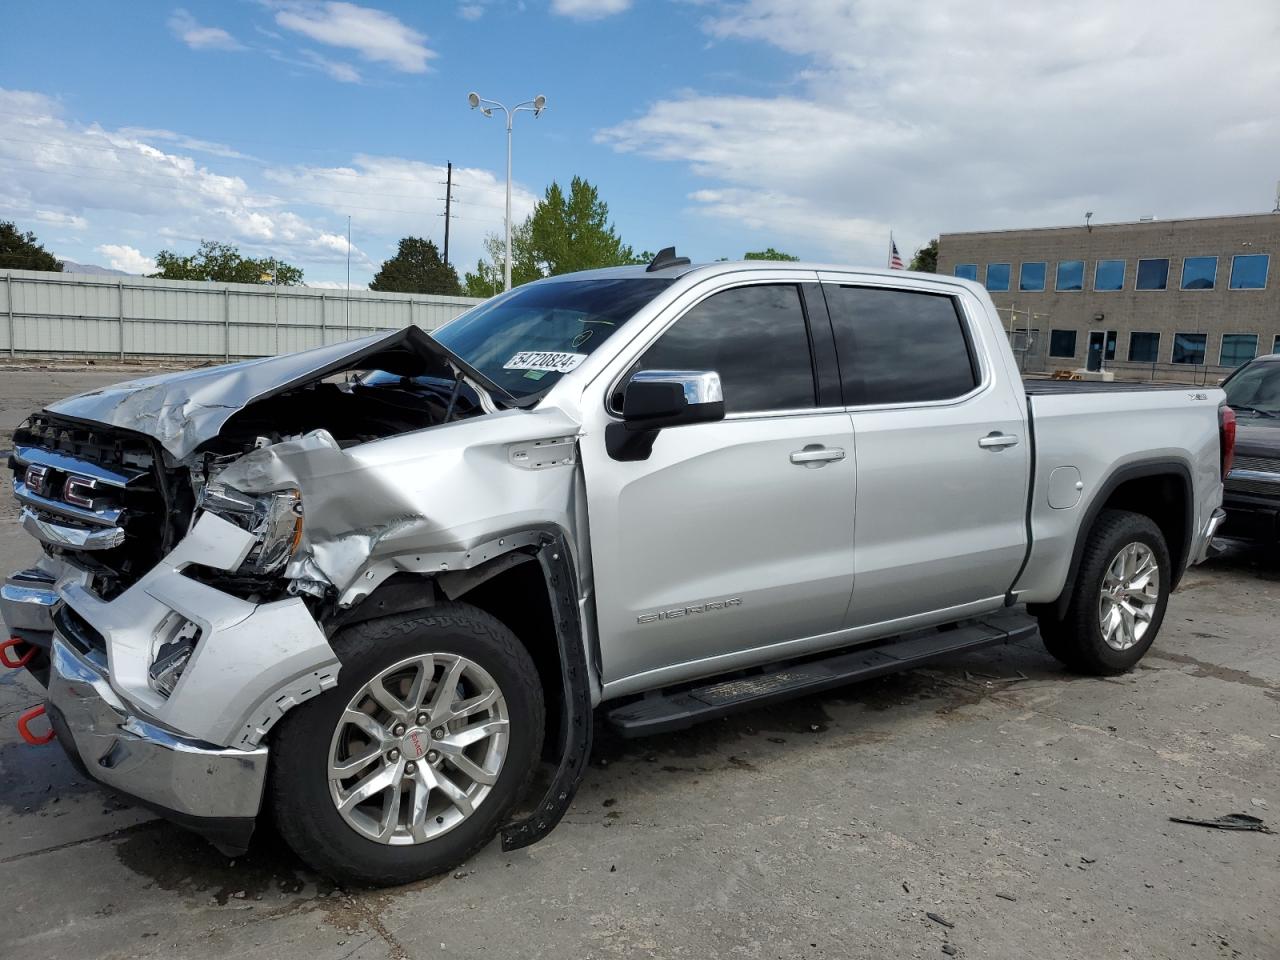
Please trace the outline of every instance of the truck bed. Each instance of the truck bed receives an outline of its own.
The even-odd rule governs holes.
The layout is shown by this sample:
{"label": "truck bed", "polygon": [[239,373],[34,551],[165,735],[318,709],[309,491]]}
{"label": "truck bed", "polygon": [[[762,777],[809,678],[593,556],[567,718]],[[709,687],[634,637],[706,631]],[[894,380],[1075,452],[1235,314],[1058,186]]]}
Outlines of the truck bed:
{"label": "truck bed", "polygon": [[1030,396],[1039,396],[1087,393],[1124,393],[1169,390],[1203,390],[1217,385],[1196,386],[1189,384],[1171,382],[1167,383],[1130,381],[1083,381],[1055,380],[1047,379],[1023,379],[1025,393]]}

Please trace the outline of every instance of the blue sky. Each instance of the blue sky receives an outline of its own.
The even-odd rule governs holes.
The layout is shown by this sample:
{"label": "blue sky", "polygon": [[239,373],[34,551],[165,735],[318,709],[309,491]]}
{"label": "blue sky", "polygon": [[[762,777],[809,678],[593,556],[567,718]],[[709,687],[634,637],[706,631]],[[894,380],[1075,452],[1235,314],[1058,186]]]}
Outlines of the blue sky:
{"label": "blue sky", "polygon": [[515,168],[517,221],[551,180],[582,174],[598,186],[624,239],[639,249],[674,244],[699,260],[772,245],[815,260],[883,264],[891,227],[905,255],[940,231],[1080,222],[1088,209],[1097,221],[1270,210],[1280,151],[1275,94],[1280,93],[1280,7],[1266,0],[1227,0],[1221,4],[1053,2],[1016,8],[991,0],[890,5],[862,0],[454,0],[365,4],[300,0],[98,3],[6,4],[0,10],[0,215],[36,232],[59,256],[140,272],[161,247],[189,252],[203,236],[300,264],[309,282],[339,284],[345,279],[345,217],[353,220],[353,281],[362,285],[405,233],[442,238],[443,164],[456,165],[453,260],[473,266],[485,234],[502,230],[503,125],[466,109],[468,90],[511,103],[543,92],[551,105],[542,118],[517,117]]}

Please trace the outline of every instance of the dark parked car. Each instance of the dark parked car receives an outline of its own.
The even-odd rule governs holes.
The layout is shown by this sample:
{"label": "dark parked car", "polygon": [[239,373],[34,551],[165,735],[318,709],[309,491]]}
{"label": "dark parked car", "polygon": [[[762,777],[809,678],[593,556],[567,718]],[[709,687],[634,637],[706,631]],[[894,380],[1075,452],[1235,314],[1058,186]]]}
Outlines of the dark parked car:
{"label": "dark parked car", "polygon": [[1224,483],[1224,502],[1227,518],[1220,534],[1228,537],[1264,541],[1280,540],[1280,382],[1280,353],[1257,358],[1235,371],[1223,384],[1227,402],[1237,415],[1237,435],[1233,465]]}

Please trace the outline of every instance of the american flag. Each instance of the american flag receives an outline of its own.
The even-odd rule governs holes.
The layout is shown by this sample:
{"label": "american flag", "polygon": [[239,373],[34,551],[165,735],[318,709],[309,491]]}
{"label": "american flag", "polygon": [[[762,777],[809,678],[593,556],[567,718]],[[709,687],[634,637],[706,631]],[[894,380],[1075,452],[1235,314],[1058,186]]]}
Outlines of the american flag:
{"label": "american flag", "polygon": [[890,269],[902,270],[905,269],[904,264],[895,242],[891,236],[891,250],[888,265]]}

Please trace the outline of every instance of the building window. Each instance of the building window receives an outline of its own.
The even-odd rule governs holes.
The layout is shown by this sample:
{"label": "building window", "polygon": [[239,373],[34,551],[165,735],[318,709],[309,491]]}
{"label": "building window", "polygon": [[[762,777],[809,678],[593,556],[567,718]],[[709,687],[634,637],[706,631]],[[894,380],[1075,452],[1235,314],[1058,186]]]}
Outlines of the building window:
{"label": "building window", "polygon": [[1272,354],[1280,354],[1280,335],[1276,335],[1273,340]]}
{"label": "building window", "polygon": [[1252,334],[1223,334],[1219,362],[1221,366],[1237,367],[1253,359],[1257,355],[1258,337]]}
{"label": "building window", "polygon": [[1124,286],[1126,267],[1126,261],[1121,259],[1098,260],[1095,265],[1095,283],[1094,290],[1099,291],[1118,291],[1123,290]]}
{"label": "building window", "polygon": [[986,269],[986,287],[989,291],[1002,292],[1010,290],[1011,265],[1007,263],[989,263]]}
{"label": "building window", "polygon": [[1139,259],[1137,267],[1136,290],[1163,290],[1167,289],[1169,262],[1168,258],[1152,258],[1150,259]]}
{"label": "building window", "polygon": [[1217,256],[1202,256],[1184,258],[1181,285],[1181,290],[1190,290],[1213,289],[1215,285],[1218,260]]}
{"label": "building window", "polygon": [[1148,362],[1153,363],[1158,360],[1160,334],[1149,332],[1135,332],[1130,334],[1128,353],[1128,361],[1133,362]]}
{"label": "building window", "polygon": [[1078,291],[1083,290],[1084,271],[1084,260],[1070,260],[1068,261],[1059,261],[1057,266],[1056,285],[1055,289],[1059,291]]}
{"label": "building window", "polygon": [[977,265],[972,263],[967,264],[957,264],[954,269],[954,276],[963,279],[976,281],[977,277]]}
{"label": "building window", "polygon": [[1172,362],[1176,364],[1190,364],[1199,365],[1204,363],[1207,343],[1207,334],[1198,334],[1177,333],[1174,337],[1172,356]]}
{"label": "building window", "polygon": [[1269,266],[1269,254],[1252,254],[1250,255],[1237,255],[1232,258],[1231,275],[1229,285],[1230,289],[1262,289],[1266,288]]}
{"label": "building window", "polygon": [[1045,289],[1047,266],[1046,262],[1026,262],[1021,265],[1019,287],[1020,291],[1041,291]]}
{"label": "building window", "polygon": [[1073,330],[1065,330],[1055,329],[1050,332],[1049,356],[1053,357],[1070,358],[1075,357],[1077,333]]}

